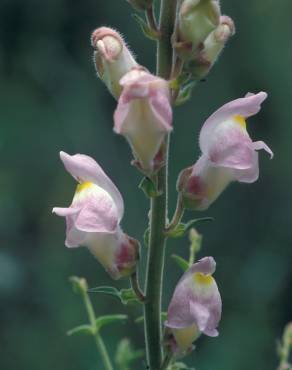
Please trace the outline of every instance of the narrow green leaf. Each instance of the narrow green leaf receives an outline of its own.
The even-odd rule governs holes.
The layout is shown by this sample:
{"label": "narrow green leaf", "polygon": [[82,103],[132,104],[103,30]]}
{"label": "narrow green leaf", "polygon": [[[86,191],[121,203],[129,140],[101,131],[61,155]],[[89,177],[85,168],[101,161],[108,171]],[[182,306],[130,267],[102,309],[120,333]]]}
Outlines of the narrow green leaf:
{"label": "narrow green leaf", "polygon": [[[144,323],[144,316],[139,316],[139,317],[135,319],[135,323],[141,324],[139,323]],[[161,312],[161,320],[162,322],[166,321],[167,317],[167,312]]]}
{"label": "narrow green leaf", "polygon": [[199,218],[191,220],[185,224],[186,231],[187,231],[194,225],[198,223],[205,222],[209,222],[214,220],[214,218],[212,217],[202,217],[204,218]]}
{"label": "narrow green leaf", "polygon": [[188,261],[187,261],[183,258],[177,255],[174,254],[171,256],[180,268],[184,271],[185,271],[189,268],[189,264]]}
{"label": "narrow green leaf", "polygon": [[122,289],[120,292],[120,298],[121,302],[125,305],[132,303],[137,303],[141,304],[140,300],[138,299],[136,293],[132,290],[134,289],[128,288],[130,289]]}
{"label": "narrow green leaf", "polygon": [[160,36],[158,32],[154,30],[150,27],[149,26],[145,20],[136,14],[133,14],[133,18],[136,20],[142,31],[145,36],[150,39],[155,41],[159,39],[159,35]]}
{"label": "narrow green leaf", "polygon": [[140,358],[144,356],[144,351],[142,350],[133,350],[129,340],[126,337],[119,342],[116,353],[115,357],[115,361],[118,366],[120,370],[129,370],[130,368],[130,364]]}
{"label": "narrow green leaf", "polygon": [[94,333],[92,327],[89,325],[81,325],[79,326],[74,328],[68,331],[67,334],[69,336],[77,334],[93,335]]}
{"label": "narrow green leaf", "polygon": [[186,223],[179,223],[175,228],[171,230],[166,233],[167,236],[173,238],[178,238],[184,236],[187,231],[195,224],[201,222],[211,221],[214,219],[210,217],[205,217],[203,218],[194,219]]}
{"label": "narrow green leaf", "polygon": [[100,317],[96,319],[96,328],[98,331],[103,327],[109,324],[115,323],[118,322],[125,321],[129,318],[128,317],[127,315],[119,314],[116,314],[112,315],[108,315],[100,316]]}
{"label": "narrow green leaf", "polygon": [[144,193],[147,197],[152,198],[156,197],[162,194],[158,191],[155,185],[151,179],[147,177],[144,177],[141,181],[139,185],[139,187]]}
{"label": "narrow green leaf", "polygon": [[193,89],[197,83],[197,82],[192,80],[181,89],[175,102],[175,106],[179,106],[185,103],[191,98]]}
{"label": "narrow green leaf", "polygon": [[97,287],[88,289],[88,292],[91,293],[100,293],[113,296],[120,299],[120,294],[119,290],[114,287],[108,286],[99,286],[101,287]]}
{"label": "narrow green leaf", "polygon": [[141,303],[138,299],[135,292],[130,288],[131,289],[123,289],[119,291],[119,290],[113,287],[109,286],[102,286],[100,287],[92,288],[87,291],[90,293],[100,293],[112,296],[119,299],[120,300],[122,304],[126,305],[130,303]]}

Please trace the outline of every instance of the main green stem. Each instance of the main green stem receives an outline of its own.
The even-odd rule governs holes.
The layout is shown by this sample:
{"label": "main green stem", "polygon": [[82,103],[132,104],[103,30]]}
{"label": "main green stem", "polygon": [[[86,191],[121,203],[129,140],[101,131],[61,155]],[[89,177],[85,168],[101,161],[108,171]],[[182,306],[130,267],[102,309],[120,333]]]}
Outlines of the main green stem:
{"label": "main green stem", "polygon": [[96,319],[93,307],[87,292],[83,292],[83,298],[84,302],[87,312],[89,320],[93,330],[95,330],[94,336],[96,345],[99,352],[100,353],[105,370],[114,370],[112,365],[106,348],[102,338],[101,338],[100,334],[96,329]]}
{"label": "main green stem", "polygon": [[[150,370],[159,370],[162,364],[162,339],[161,316],[161,303],[164,261],[165,244],[166,240],[164,231],[166,226],[167,216],[167,209],[168,183],[167,179],[168,175],[168,144],[169,140],[167,137],[164,154],[165,164],[159,171],[157,175],[157,183],[158,189],[162,191],[162,195],[151,199],[150,220],[150,230],[149,247],[146,276],[146,301],[144,306],[145,326],[145,334],[147,361]],[[159,29],[161,35],[158,42],[157,55],[157,74],[167,80],[170,76],[172,67],[172,52],[171,37],[173,30],[175,20],[176,4],[177,0],[161,0],[160,19]]]}

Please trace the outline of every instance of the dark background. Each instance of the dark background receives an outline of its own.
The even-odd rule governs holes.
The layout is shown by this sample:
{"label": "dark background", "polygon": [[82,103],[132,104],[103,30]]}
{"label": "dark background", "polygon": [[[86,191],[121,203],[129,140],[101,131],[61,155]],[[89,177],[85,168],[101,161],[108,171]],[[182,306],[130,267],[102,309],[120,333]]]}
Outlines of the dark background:
{"label": "dark background", "polygon": [[[112,132],[112,114],[116,103],[95,75],[89,38],[92,31],[100,25],[110,25],[122,31],[140,63],[154,71],[154,43],[144,38],[131,15],[131,7],[123,0],[46,0],[0,0],[0,180],[1,184],[0,201],[0,367],[4,370],[94,370],[102,368],[91,337],[66,337],[66,330],[87,321],[82,303],[72,290],[67,278],[72,275],[86,276],[91,286],[113,284],[100,266],[84,248],[69,250],[64,247],[64,221],[51,214],[52,206],[67,206],[71,201],[76,183],[64,170],[58,156],[59,151],[86,153],[96,158],[117,185],[124,197],[126,208],[123,229],[141,240],[147,221],[148,203],[137,186],[141,175],[130,165],[131,153],[125,141]],[[204,238],[204,245],[200,256],[213,255],[217,261],[216,278],[222,294],[224,308],[219,337],[215,339],[204,337],[197,342],[197,350],[186,361],[200,370],[218,370],[275,369],[277,362],[275,348],[285,323],[292,319],[291,284],[292,276],[291,265],[292,259],[291,194],[292,184],[291,161],[292,64],[291,27],[292,3],[288,0],[252,0],[240,1],[224,0],[222,4],[223,13],[230,15],[236,23],[237,32],[205,83],[201,83],[190,102],[176,110],[170,162],[171,211],[175,202],[175,181],[179,170],[193,163],[199,155],[197,141],[199,130],[204,120],[223,103],[242,96],[248,91],[266,91],[270,94],[259,115],[249,120],[248,129],[254,140],[264,140],[274,151],[275,157],[271,162],[265,153],[260,153],[260,178],[254,185],[233,184],[204,215],[213,216],[216,221],[198,227]],[[134,342],[136,348],[143,348],[143,328],[134,324],[134,319],[142,313],[135,307],[125,308],[110,297],[92,296],[97,314],[129,312],[129,324],[105,328],[103,335],[112,356],[120,338],[127,336]],[[181,272],[169,257],[167,262],[164,310]],[[170,242],[168,253],[187,254],[187,238]],[[114,284],[120,287],[129,284],[125,281]],[[142,362],[135,368],[144,369]]]}

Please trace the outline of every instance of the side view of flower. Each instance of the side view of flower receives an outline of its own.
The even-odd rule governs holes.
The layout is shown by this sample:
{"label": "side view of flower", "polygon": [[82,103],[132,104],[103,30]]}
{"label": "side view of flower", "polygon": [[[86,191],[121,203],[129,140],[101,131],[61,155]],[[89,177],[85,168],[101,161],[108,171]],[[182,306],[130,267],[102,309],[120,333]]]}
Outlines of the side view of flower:
{"label": "side view of flower", "polygon": [[54,208],[53,213],[66,218],[66,238],[65,245],[70,248],[74,248],[82,245],[86,246],[114,279],[131,275],[135,269],[139,254],[139,243],[135,240],[124,233],[121,229],[120,224],[124,211],[124,203],[121,195],[116,187],[107,176],[99,165],[91,158],[85,155],[77,154],[72,156],[61,151],[60,156],[67,171],[79,182],[71,205],[67,208]]}
{"label": "side view of flower", "polygon": [[197,210],[206,210],[232,181],[236,181],[248,183],[253,183],[258,179],[259,175],[258,155],[257,151],[263,149],[269,153],[272,159],[273,155],[271,150],[264,142],[260,141],[253,142],[247,132],[245,119],[259,112],[261,104],[267,97],[267,93],[261,92],[257,94],[247,94],[246,97],[238,99],[226,104],[220,108],[208,118],[201,129],[199,141],[202,154],[198,160],[193,166],[182,171],[179,177],[177,187],[183,198],[185,207]]}
{"label": "side view of flower", "polygon": [[[146,249],[140,262],[139,255],[140,243],[122,231],[121,224],[124,212],[124,203],[120,192],[94,159],[82,154],[70,155],[61,151],[60,157],[66,169],[78,183],[71,205],[66,208],[54,208],[52,212],[66,219],[66,246],[72,248],[83,246],[87,247],[113,279],[129,277],[129,288],[120,290],[113,286],[99,286],[89,289],[84,278],[71,278],[84,300],[90,323],[73,329],[71,333],[83,332],[94,336],[105,370],[114,370],[114,366],[99,332],[102,325],[125,319],[125,315],[113,315],[97,318],[88,293],[107,294],[113,296],[126,306],[130,301],[143,311],[145,346],[144,368],[151,370],[169,370],[190,369],[186,364],[176,361],[191,352],[201,335],[216,337],[222,312],[222,301],[214,276],[216,265],[214,257],[204,257],[196,261],[196,253],[200,250],[202,237],[192,226],[211,217],[197,218],[182,223],[185,210],[202,211],[208,209],[231,182],[254,183],[259,177],[259,150],[264,150],[273,158],[273,151],[262,141],[252,141],[247,129],[246,119],[259,113],[262,104],[267,97],[266,92],[252,93],[223,105],[204,122],[199,132],[200,158],[191,166],[180,171],[177,181],[177,206],[172,217],[169,217],[168,203],[170,134],[181,128],[173,124],[173,109],[191,99],[192,92],[212,69],[227,43],[235,33],[235,25],[230,17],[222,14],[220,0],[160,0],[159,22],[156,17],[153,0],[127,0],[131,7],[144,13],[145,18],[134,15],[145,36],[157,42],[156,75],[136,60],[120,33],[110,27],[99,27],[92,34],[91,41],[94,51],[93,59],[98,76],[117,102],[113,118],[113,131],[126,139],[133,153],[133,163],[143,177],[139,185],[149,200],[150,208],[143,238]],[[165,251],[168,239],[184,237],[190,231],[189,261],[177,255],[172,256],[184,273],[178,282],[169,304],[166,319],[162,307],[164,267],[167,262]],[[144,351],[132,351],[124,341],[119,344],[115,358],[119,370],[130,370],[134,360],[143,355]],[[143,275],[139,275],[139,263],[145,267]],[[135,207],[135,217],[140,217],[140,208]],[[195,128],[190,127],[191,132],[195,132]]]}
{"label": "side view of flower", "polygon": [[172,347],[175,352],[185,352],[191,349],[192,344],[202,333],[209,336],[214,337],[218,335],[217,327],[221,317],[222,304],[220,294],[216,283],[212,275],[214,273],[216,264],[212,257],[205,257],[194,264],[186,271],[178,283],[168,309],[168,318],[164,325],[170,329],[174,337],[175,343]]}

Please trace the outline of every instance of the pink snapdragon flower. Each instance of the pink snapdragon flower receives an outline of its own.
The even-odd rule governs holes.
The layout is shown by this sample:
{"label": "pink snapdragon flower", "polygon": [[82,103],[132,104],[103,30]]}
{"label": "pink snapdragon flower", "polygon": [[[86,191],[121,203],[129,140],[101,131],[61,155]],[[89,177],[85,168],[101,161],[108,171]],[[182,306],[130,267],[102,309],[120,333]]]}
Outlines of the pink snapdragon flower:
{"label": "pink snapdragon flower", "polygon": [[106,85],[109,90],[117,100],[121,92],[121,87],[119,82],[122,77],[133,68],[138,66],[138,65],[128,47],[120,34],[113,29],[106,27],[100,27],[94,31],[91,37],[91,41],[92,45],[95,50],[94,57],[95,66],[99,77]]}
{"label": "pink snapdragon flower", "polygon": [[177,187],[182,196],[186,208],[201,210],[207,209],[230,183],[234,181],[249,183],[255,182],[259,176],[258,153],[257,151],[263,149],[273,156],[271,149],[262,141],[253,142],[247,132],[245,119],[259,112],[262,102],[266,99],[267,95],[264,91],[257,94],[248,94],[243,98],[237,99],[224,105],[209,117],[201,129],[199,141],[202,154],[198,160],[193,166],[182,171],[179,177]]}
{"label": "pink snapdragon flower", "polygon": [[121,194],[113,183],[107,176],[99,165],[89,156],[78,154],[72,156],[64,152],[60,152],[60,157],[67,171],[79,182],[71,205],[67,208],[54,208],[53,213],[66,218],[66,236],[65,245],[70,248],[82,246],[86,246],[110,274],[113,278],[117,279],[123,276],[128,276],[134,271],[138,257],[138,251],[139,247],[138,242],[125,234],[120,227],[120,222],[123,216],[124,210],[124,203]]}
{"label": "pink snapdragon flower", "polygon": [[170,103],[170,94],[168,82],[141,69],[134,69],[129,72],[121,79],[120,83],[123,88],[122,93],[119,99],[117,108],[114,114],[114,131],[119,134],[123,135],[128,141],[131,147],[138,166],[146,173],[150,173],[161,165],[159,155],[159,151],[165,137],[172,129],[172,111]]}
{"label": "pink snapdragon flower", "polygon": [[217,327],[221,318],[222,304],[220,294],[216,283],[212,275],[214,273],[216,265],[215,260],[211,257],[205,257],[194,264],[187,270],[179,281],[176,287],[168,309],[167,320],[164,324],[173,335],[172,350],[181,354],[191,349],[193,343],[202,333],[209,336],[214,337],[218,335]]}

